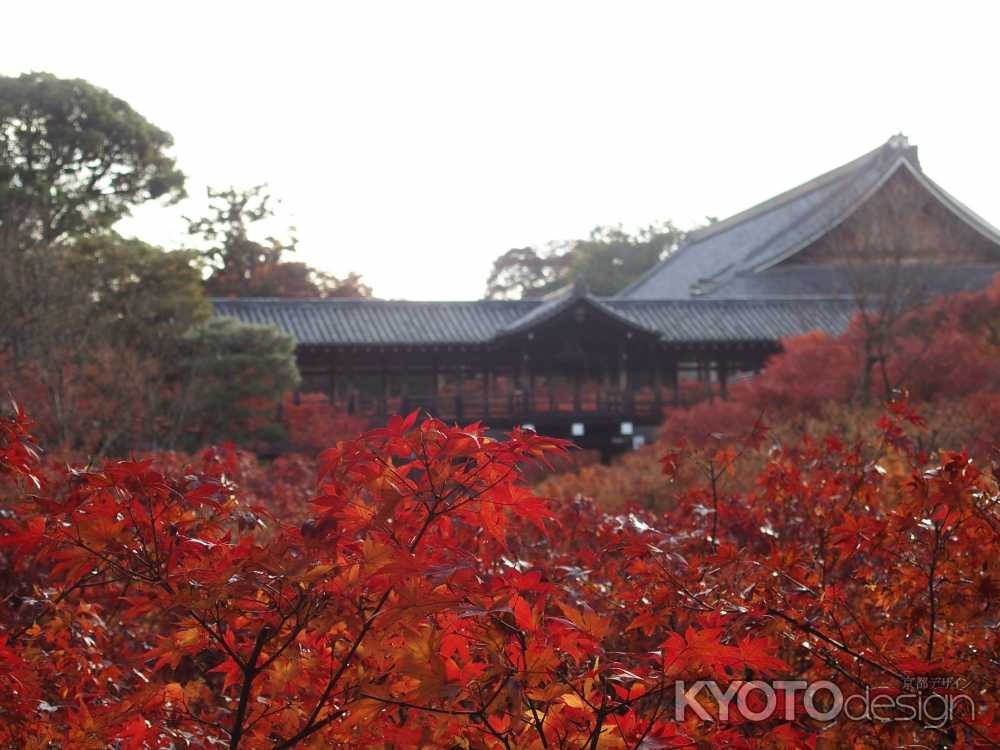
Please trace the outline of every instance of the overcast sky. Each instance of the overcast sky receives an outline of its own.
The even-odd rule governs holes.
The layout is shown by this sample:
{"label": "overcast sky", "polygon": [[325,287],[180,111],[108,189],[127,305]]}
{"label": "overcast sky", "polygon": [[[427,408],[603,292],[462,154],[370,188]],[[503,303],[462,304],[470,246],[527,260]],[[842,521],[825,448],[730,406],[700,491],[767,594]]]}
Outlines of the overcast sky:
{"label": "overcast sky", "polygon": [[200,214],[205,187],[267,183],[282,202],[280,222],[298,227],[301,259],[336,273],[358,270],[381,297],[460,299],[480,297],[493,259],[508,248],[586,235],[594,225],[621,223],[629,227],[669,218],[686,227],[709,215],[724,217],[843,163],[902,131],[918,146],[925,172],[987,219],[1000,224],[997,168],[1000,157],[998,3],[836,2],[523,2],[219,2],[6,2],[1,11],[0,74],[39,70],[88,79],[120,96],[176,139],[175,155],[189,178],[190,199],[179,208],[145,207],[119,229],[172,249],[186,241],[182,216]]}

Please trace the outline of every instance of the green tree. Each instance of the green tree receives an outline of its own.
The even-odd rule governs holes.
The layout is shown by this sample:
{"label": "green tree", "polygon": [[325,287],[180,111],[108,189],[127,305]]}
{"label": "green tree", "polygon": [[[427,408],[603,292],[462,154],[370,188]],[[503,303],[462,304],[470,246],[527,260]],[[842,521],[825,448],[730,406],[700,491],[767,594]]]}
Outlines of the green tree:
{"label": "green tree", "polygon": [[138,349],[141,353],[161,358],[174,357],[181,337],[193,327],[209,318],[213,312],[203,289],[198,253],[186,250],[168,252],[137,239],[126,239],[112,233],[84,240],[74,247],[70,257],[70,272],[78,279],[85,279],[90,304],[113,343]]}
{"label": "green tree", "polygon": [[183,340],[183,349],[178,364],[184,379],[182,394],[184,413],[178,423],[181,427],[176,437],[182,445],[193,446],[225,440],[233,440],[254,448],[284,438],[277,417],[282,395],[298,386],[300,378],[296,364],[294,339],[273,327],[245,324],[230,318],[213,318],[187,332]]}
{"label": "green tree", "polygon": [[203,253],[212,271],[205,283],[210,295],[220,297],[344,297],[371,296],[371,290],[354,272],[343,278],[313,268],[305,263],[285,260],[286,255],[295,251],[297,243],[293,229],[289,228],[286,239],[271,236],[261,239],[251,239],[251,226],[274,216],[273,198],[264,184],[247,189],[207,190],[210,203],[209,215],[196,220],[188,220],[190,234],[200,237],[209,247]]}
{"label": "green tree", "polygon": [[[134,206],[156,198],[175,200],[183,196],[183,176],[168,153],[173,139],[135,112],[126,102],[82,80],[65,80],[43,72],[0,79],[0,382],[20,382],[18,395],[38,413],[52,443],[94,455],[222,437],[246,440],[276,423],[276,407],[255,422],[248,416],[255,408],[261,416],[297,381],[293,342],[269,330],[249,329],[213,320],[202,277],[203,258],[199,252],[170,252],[115,234],[110,228]],[[260,190],[223,194],[223,211],[198,228],[219,243],[228,262],[250,258],[273,269],[289,247],[272,240],[258,244],[247,238],[247,225],[271,214],[267,196]],[[286,272],[285,286],[299,278]]]}
{"label": "green tree", "polygon": [[48,441],[89,455],[118,454],[139,448],[196,448],[207,442],[230,439],[249,447],[260,447],[283,437],[277,416],[281,397],[298,384],[294,340],[273,328],[244,325],[230,319],[214,318],[202,284],[200,255],[192,251],[170,252],[107,232],[72,244],[57,245],[48,258],[44,297],[52,303],[30,319],[14,358],[0,364],[0,381],[15,381],[14,373],[32,373],[17,397],[32,407],[46,428]]}
{"label": "green tree", "polygon": [[[134,206],[155,198],[174,200],[183,196],[184,177],[168,154],[173,138],[146,120],[121,99],[83,80],[61,79],[46,73],[32,73],[14,77],[0,77],[0,352],[22,351],[44,320],[48,337],[59,332],[75,346],[83,343],[76,326],[83,298],[90,290],[67,271],[74,251],[66,246],[106,231]],[[91,340],[97,329],[93,327],[85,338]]]}
{"label": "green tree", "polygon": [[619,227],[596,227],[587,239],[550,243],[544,250],[528,247],[511,249],[496,259],[487,282],[486,297],[494,299],[539,297],[564,286],[577,277],[582,278],[592,292],[600,296],[610,296],[618,293],[675,249],[685,234],[670,222],[666,221],[630,233]]}
{"label": "green tree", "polygon": [[30,73],[15,77],[0,77],[0,252],[44,246],[107,229],[138,204],[157,198],[178,199],[183,196],[184,177],[167,152],[173,143],[171,136],[142,117],[127,102],[81,79],[60,79],[48,73]]}
{"label": "green tree", "polygon": [[13,371],[31,371],[33,393],[19,395],[31,402],[50,430],[49,439],[69,448],[100,454],[130,445],[156,445],[165,425],[172,424],[177,360],[183,335],[194,326],[210,318],[211,308],[203,291],[197,255],[189,252],[170,252],[110,232],[52,246],[46,254],[29,252],[19,268],[21,278],[30,282],[11,286],[26,314],[17,318],[12,348],[4,364]]}
{"label": "green tree", "polygon": [[490,299],[510,299],[539,297],[563,285],[567,280],[571,257],[566,252],[558,252],[552,245],[546,250],[539,250],[529,246],[518,248],[511,248],[495,260],[487,284],[486,297]]}

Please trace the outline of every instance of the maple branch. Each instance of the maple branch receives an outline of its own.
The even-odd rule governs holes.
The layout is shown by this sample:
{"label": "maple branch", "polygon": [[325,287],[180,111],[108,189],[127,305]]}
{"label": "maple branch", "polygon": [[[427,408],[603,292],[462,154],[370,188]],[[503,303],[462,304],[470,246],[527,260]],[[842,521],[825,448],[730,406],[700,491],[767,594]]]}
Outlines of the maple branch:
{"label": "maple branch", "polygon": [[939,524],[934,522],[934,539],[929,569],[928,580],[929,615],[929,626],[926,656],[926,661],[931,662],[933,658],[937,612],[937,599],[935,587],[935,578],[941,544],[942,528]]}
{"label": "maple branch", "polygon": [[264,709],[261,714],[251,720],[246,726],[244,733],[248,732],[262,720],[268,716],[279,713],[292,707],[293,703],[286,702],[280,705],[272,706]]}
{"label": "maple branch", "polygon": [[[359,633],[355,638],[336,671],[329,679],[307,720],[305,727],[288,739],[275,744],[274,750],[285,750],[294,746],[334,720],[330,717],[317,721],[320,712],[348,667],[363,641],[387,602],[393,590],[391,586],[383,592],[370,616],[366,618]],[[431,510],[407,550],[412,554],[437,515]]]}
{"label": "maple branch", "polygon": [[546,736],[545,735],[542,721],[538,714],[534,701],[525,695],[525,699],[530,709],[532,717],[532,722],[536,732],[540,738],[543,748],[549,748],[549,744]]}
{"label": "maple branch", "polygon": [[[659,690],[657,693],[656,705],[655,705],[644,730],[634,746],[633,750],[640,750],[640,748],[651,731],[659,715],[661,708],[665,691]],[[665,679],[664,668],[661,661],[661,673]]]}
{"label": "maple branch", "polygon": [[253,682],[260,672],[257,666],[257,661],[265,644],[269,640],[271,633],[270,628],[265,624],[258,633],[250,656],[243,668],[243,681],[237,708],[233,723],[233,728],[230,734],[229,750],[237,750],[240,741],[246,729],[244,724]]}
{"label": "maple branch", "polygon": [[768,607],[766,611],[770,615],[778,617],[797,628],[822,640],[856,659],[885,674],[901,681],[905,680],[905,675],[878,663],[853,650],[846,645],[828,636],[807,623],[802,622],[772,607]]}
{"label": "maple branch", "polygon": [[709,477],[713,508],[712,528],[711,532],[710,547],[713,552],[718,548],[718,539],[717,535],[718,531],[719,505],[718,488],[717,484],[718,476],[715,467],[714,459],[709,464]]}
{"label": "maple branch", "polygon": [[417,704],[405,701],[396,700],[363,692],[359,692],[357,696],[364,698],[395,706],[433,713],[458,716],[477,716],[481,713],[477,710],[447,709]]}
{"label": "maple branch", "polygon": [[242,670],[246,670],[246,664],[237,652],[231,648],[229,644],[202,618],[193,610],[188,610],[191,616],[211,638],[219,643],[227,654]]}
{"label": "maple branch", "polygon": [[[498,617],[494,616],[490,618],[499,623],[505,628],[514,633],[521,647],[521,657],[525,673],[527,672],[527,652],[528,650],[525,635],[522,629],[508,624]],[[543,748],[548,748],[549,744],[543,730],[542,722],[538,715],[534,702],[526,694],[524,698],[531,711],[532,720],[532,724],[541,741]]]}
{"label": "maple branch", "polygon": [[[111,583],[113,579],[109,580],[86,583],[87,579],[96,577],[104,573],[107,568],[98,568],[81,576],[76,582],[62,590],[54,599],[50,600],[46,599],[45,602],[48,608],[55,608],[70,594],[76,590]],[[16,641],[32,628],[37,620],[37,615],[30,624],[23,625],[22,627],[10,633],[8,637],[9,641]]]}
{"label": "maple branch", "polygon": [[310,617],[306,617],[297,620],[295,625],[291,630],[285,641],[259,666],[259,671],[265,671],[296,639],[309,622]]}
{"label": "maple branch", "polygon": [[603,726],[607,716],[607,690],[602,678],[602,692],[601,703],[597,710],[597,714],[595,720],[595,726],[591,735],[590,746],[590,750],[597,750],[598,742],[600,738]]}
{"label": "maple branch", "polygon": [[486,731],[496,739],[503,743],[505,750],[511,750],[511,746],[508,738],[503,734],[494,729],[484,717],[483,726]]}

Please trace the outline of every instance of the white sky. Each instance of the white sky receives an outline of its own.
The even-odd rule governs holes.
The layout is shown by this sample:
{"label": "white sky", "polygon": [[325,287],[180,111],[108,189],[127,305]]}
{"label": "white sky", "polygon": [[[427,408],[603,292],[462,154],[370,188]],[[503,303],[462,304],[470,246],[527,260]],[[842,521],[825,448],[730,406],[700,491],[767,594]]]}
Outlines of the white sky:
{"label": "white sky", "polygon": [[493,258],[509,248],[586,235],[597,224],[639,225],[668,218],[688,227],[707,215],[726,216],[858,156],[901,130],[918,146],[926,173],[993,223],[1000,223],[996,179],[1000,147],[998,3],[839,2],[835,3],[554,1],[364,2],[49,2],[3,3],[0,75],[39,70],[90,80],[127,100],[151,121],[172,133],[192,198],[176,209],[146,206],[119,229],[173,249],[187,240],[181,215],[200,215],[205,187],[267,183],[282,201],[281,222],[298,227],[301,259],[338,274],[355,269],[384,297],[459,299],[480,297]]}

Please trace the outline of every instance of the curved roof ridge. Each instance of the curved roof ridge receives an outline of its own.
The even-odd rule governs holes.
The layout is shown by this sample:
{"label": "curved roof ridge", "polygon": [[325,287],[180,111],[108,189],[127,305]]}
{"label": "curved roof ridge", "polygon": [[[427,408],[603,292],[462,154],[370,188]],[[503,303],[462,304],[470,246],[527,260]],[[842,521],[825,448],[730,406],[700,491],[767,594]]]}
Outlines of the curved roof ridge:
{"label": "curved roof ridge", "polygon": [[563,287],[560,295],[551,297],[537,307],[502,327],[497,333],[497,337],[506,336],[532,328],[552,319],[579,302],[584,303],[626,326],[648,333],[656,333],[652,329],[622,315],[608,304],[609,300],[591,295],[581,277],[570,286]]}
{"label": "curved roof ridge", "polygon": [[[809,199],[819,191],[834,189],[838,195],[851,186],[857,177],[871,171],[873,166],[892,165],[902,158],[919,174],[920,167],[915,146],[911,146],[903,135],[895,135],[876,148],[851,161],[713,225],[690,233],[679,249],[623,289],[619,296],[629,296],[636,293],[655,277],[668,272],[668,268],[698,249],[700,244],[714,239],[725,243],[723,237],[729,231],[748,226],[753,222],[774,214],[780,209],[799,204],[807,204]],[[771,243],[774,239],[802,221],[829,206],[830,198],[825,198],[802,215],[769,231],[767,239],[749,246],[741,242],[725,257],[719,257],[714,264],[707,256],[700,270],[692,268],[686,276],[698,271],[698,278],[687,278],[688,286],[685,296],[690,295],[690,287],[702,278],[712,279],[727,271],[741,267],[752,252]],[[671,298],[677,298],[675,289],[673,294],[667,294]],[[704,269],[705,264],[716,267]],[[739,257],[733,257],[734,253],[739,253]],[[843,180],[843,187],[837,186]]]}
{"label": "curved roof ridge", "polygon": [[[851,190],[858,187],[852,180],[847,182],[826,200],[798,218],[749,252],[739,264],[739,270],[761,270],[794,254],[819,237],[844,221],[871,197],[901,166],[915,171],[909,161],[904,156],[900,155],[883,169],[874,183],[863,188],[852,195]],[[812,232],[804,239],[797,242],[773,258],[757,262],[758,257],[777,239],[788,230],[799,227],[831,207],[839,198],[849,198],[823,225]]]}
{"label": "curved roof ridge", "polygon": [[691,232],[689,236],[695,241],[700,240],[779,207],[789,202],[849,175],[880,156],[892,141],[891,139],[867,153],[805,182],[730,216],[723,220]]}

